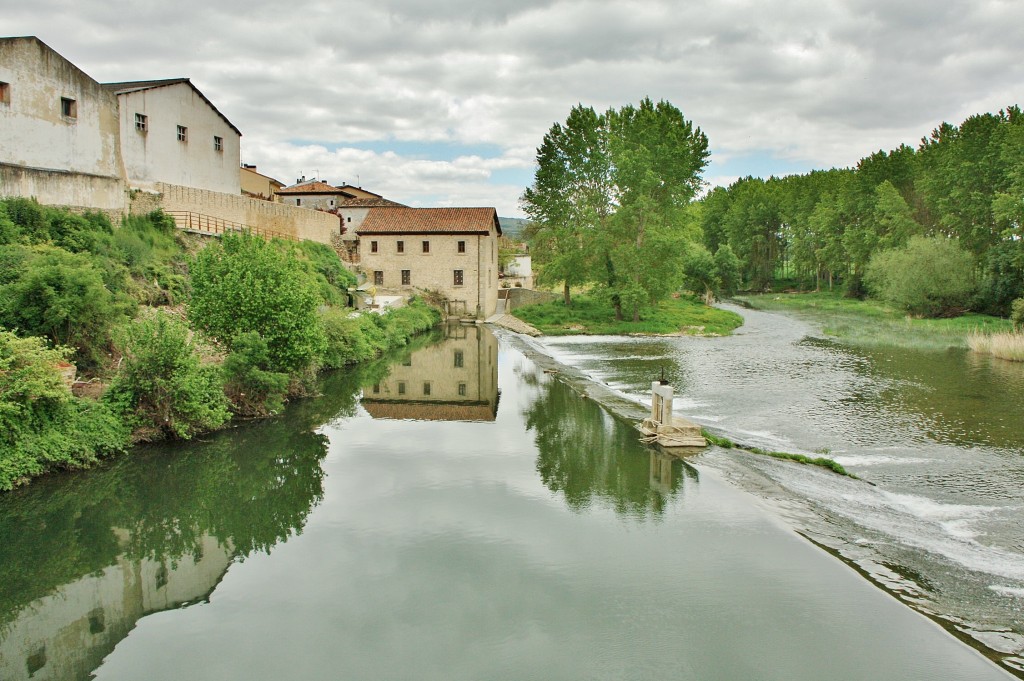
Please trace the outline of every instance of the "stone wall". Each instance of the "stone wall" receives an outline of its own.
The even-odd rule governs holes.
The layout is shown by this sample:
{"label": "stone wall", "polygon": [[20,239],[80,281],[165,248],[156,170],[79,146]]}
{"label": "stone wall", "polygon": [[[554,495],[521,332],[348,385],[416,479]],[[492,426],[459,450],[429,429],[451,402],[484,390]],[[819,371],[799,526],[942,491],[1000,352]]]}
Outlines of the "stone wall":
{"label": "stone wall", "polygon": [[540,304],[560,299],[560,295],[550,292],[519,288],[507,289],[508,300],[510,305],[506,311],[526,305]]}
{"label": "stone wall", "polygon": [[63,206],[79,211],[86,210],[100,210],[118,218],[125,209],[125,186],[121,178],[57,170],[32,168],[0,162],[0,197],[35,197],[41,204]]}
{"label": "stone wall", "polygon": [[281,233],[303,240],[310,240],[330,245],[334,235],[339,233],[341,224],[338,216],[323,212],[260,200],[238,195],[221,193],[162,183],[157,183],[156,187],[161,195],[161,206],[165,212],[187,211],[241,224],[250,227]]}

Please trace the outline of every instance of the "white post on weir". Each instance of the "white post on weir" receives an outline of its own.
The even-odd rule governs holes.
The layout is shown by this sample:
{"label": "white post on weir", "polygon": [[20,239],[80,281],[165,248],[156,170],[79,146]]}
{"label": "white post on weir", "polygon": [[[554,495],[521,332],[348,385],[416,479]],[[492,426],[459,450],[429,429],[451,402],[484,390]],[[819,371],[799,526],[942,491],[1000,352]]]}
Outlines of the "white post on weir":
{"label": "white post on weir", "polygon": [[671,386],[655,380],[652,384],[652,404],[651,419],[659,423],[669,425],[673,423],[673,404],[674,390]]}

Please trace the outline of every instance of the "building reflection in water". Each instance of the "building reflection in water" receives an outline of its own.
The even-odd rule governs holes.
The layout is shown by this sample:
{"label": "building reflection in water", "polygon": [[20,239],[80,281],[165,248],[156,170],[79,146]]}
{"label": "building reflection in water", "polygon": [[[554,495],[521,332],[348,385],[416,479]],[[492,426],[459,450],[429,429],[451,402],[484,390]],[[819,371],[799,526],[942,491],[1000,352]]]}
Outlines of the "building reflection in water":
{"label": "building reflection in water", "polygon": [[[122,553],[114,564],[59,587],[52,593],[31,603],[0,631],[0,679],[7,681],[28,680],[84,680],[145,615],[206,601],[232,562],[233,549],[209,535],[201,537],[196,552],[176,558],[130,560]],[[130,531],[113,528],[125,546],[130,543]]]}
{"label": "building reflection in water", "polygon": [[413,420],[474,421],[495,421],[500,394],[497,375],[497,340],[490,330],[481,326],[449,325],[441,342],[411,352],[402,362],[392,365],[389,377],[363,390],[362,405],[373,418]]}

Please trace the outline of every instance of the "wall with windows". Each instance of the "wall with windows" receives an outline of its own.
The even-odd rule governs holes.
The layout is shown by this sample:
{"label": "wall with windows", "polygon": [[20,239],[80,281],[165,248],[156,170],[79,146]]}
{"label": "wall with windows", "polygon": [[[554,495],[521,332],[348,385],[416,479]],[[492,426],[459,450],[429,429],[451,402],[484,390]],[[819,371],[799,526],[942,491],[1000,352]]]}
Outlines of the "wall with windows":
{"label": "wall with windows", "polygon": [[412,294],[416,289],[436,291],[444,295],[451,303],[451,314],[458,316],[477,316],[485,318],[493,314],[496,308],[498,285],[497,236],[493,230],[490,235],[442,233],[391,235],[360,234],[360,265],[379,289],[407,291]]}
{"label": "wall with windows", "polygon": [[127,179],[130,185],[148,189],[161,182],[232,194],[240,194],[240,135],[210,105],[193,86],[185,81],[172,84],[119,94],[121,147]]}
{"label": "wall with windows", "polygon": [[42,203],[118,210],[124,207],[121,157],[118,138],[118,111],[116,97],[37,38],[0,38],[0,166],[0,196],[34,196]]}

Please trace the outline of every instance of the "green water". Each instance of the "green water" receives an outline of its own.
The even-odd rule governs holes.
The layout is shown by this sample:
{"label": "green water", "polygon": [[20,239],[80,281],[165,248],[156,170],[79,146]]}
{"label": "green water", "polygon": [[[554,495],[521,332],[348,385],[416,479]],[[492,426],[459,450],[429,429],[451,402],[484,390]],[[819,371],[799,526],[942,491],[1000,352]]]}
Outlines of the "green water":
{"label": "green water", "polygon": [[636,432],[537,367],[510,344],[477,327],[456,327],[436,343],[415,348],[395,362],[328,377],[321,398],[295,404],[278,420],[245,425],[195,443],[145,449],[101,470],[52,478],[0,498],[0,679],[862,679],[1002,679],[1007,674],[792,531],[752,496],[724,481],[714,469],[696,468],[638,444]]}

